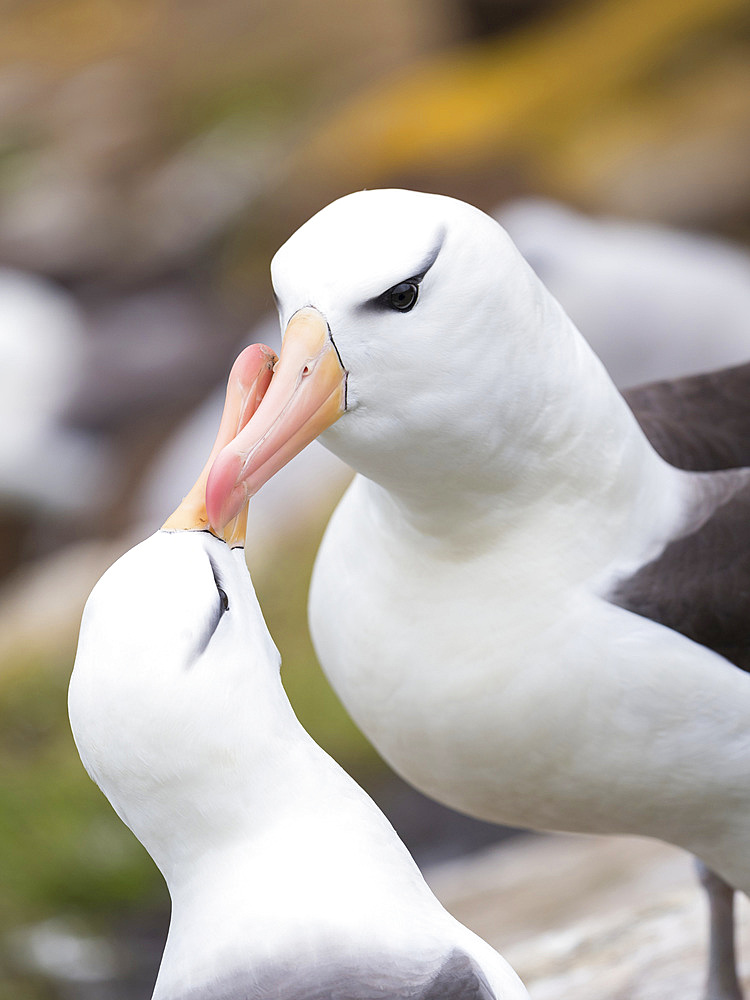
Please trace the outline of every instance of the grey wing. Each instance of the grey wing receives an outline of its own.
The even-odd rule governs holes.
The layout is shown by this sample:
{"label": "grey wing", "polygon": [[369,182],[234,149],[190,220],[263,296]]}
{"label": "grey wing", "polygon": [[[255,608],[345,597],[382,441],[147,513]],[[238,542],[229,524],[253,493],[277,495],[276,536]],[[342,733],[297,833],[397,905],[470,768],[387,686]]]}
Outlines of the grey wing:
{"label": "grey wing", "polygon": [[707,471],[750,466],[750,363],[718,371],[669,381],[656,382],[629,390],[623,394],[655,450],[673,466],[693,471]]}
{"label": "grey wing", "polygon": [[495,1000],[496,994],[489,985],[482,971],[467,953],[455,949],[443,964],[435,978],[423,992],[417,994],[420,1000]]}
{"label": "grey wing", "polygon": [[750,671],[750,483],[745,471],[721,474],[729,488],[726,497],[694,532],[671,542],[655,560],[639,568],[631,577],[619,581],[607,598],[613,603],[669,627],[720,654],[743,670]]}
{"label": "grey wing", "polygon": [[[750,363],[711,373],[655,383],[623,393],[653,447],[672,465],[693,472],[720,472],[713,493],[713,509],[701,514],[698,527],[690,534],[674,539],[655,560],[639,568],[631,577],[619,581],[608,596],[611,602],[671,628],[722,655],[742,669],[750,671],[750,489],[746,467],[750,466]],[[696,499],[697,510],[706,501]]]}
{"label": "grey wing", "polygon": [[320,962],[311,967],[304,962],[291,959],[287,964],[240,972],[174,998],[174,1000],[500,1000],[490,986],[481,970],[469,955],[457,948],[441,961],[430,967],[415,959],[413,971],[391,965],[386,955],[377,960],[371,956],[364,957],[359,964],[350,959],[344,962]]}

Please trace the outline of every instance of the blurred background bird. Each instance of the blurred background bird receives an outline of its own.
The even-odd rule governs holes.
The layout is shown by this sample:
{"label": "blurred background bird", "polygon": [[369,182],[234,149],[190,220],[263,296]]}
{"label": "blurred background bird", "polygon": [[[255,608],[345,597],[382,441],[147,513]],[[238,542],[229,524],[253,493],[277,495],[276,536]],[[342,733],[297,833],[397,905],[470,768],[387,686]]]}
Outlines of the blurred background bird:
{"label": "blurred background bird", "polygon": [[[750,239],[750,17],[739,0],[422,0],[353,7],[341,0],[270,4],[224,0],[212,5],[38,0],[0,13],[0,264],[11,283],[0,281],[1,413],[0,466],[0,998],[141,997],[154,970],[167,911],[166,893],[136,842],[111,817],[80,770],[67,726],[64,697],[82,605],[96,578],[190,485],[191,451],[205,452],[198,427],[211,425],[211,397],[243,344],[266,339],[273,307],[267,269],[274,250],[310,215],[336,196],[365,187],[402,186],[459,196],[498,216],[621,384],[717,367],[749,356],[747,243]],[[305,607],[309,573],[321,532],[349,474],[339,466],[334,489],[320,448],[255,501],[259,530],[248,551],[260,600],[283,657],[285,684],[302,723],[379,800],[423,866],[493,841],[498,831],[441,811],[397,785],[348,719],[321,677],[307,637]],[[21,319],[20,288],[33,322]]]}

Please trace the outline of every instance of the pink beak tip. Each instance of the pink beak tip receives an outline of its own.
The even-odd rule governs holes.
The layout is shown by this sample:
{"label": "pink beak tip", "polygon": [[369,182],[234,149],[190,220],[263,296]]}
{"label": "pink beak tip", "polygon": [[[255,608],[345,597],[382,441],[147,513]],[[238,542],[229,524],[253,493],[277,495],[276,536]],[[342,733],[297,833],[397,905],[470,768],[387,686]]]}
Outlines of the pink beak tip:
{"label": "pink beak tip", "polygon": [[[205,495],[206,511],[211,528],[220,535],[228,523],[240,512],[248,494],[239,481],[241,459],[225,445],[216,458],[211,468],[207,482]],[[243,429],[244,425],[254,412],[270,383],[274,366],[278,359],[276,353],[264,344],[256,343],[245,348],[236,359],[229,377],[229,382],[254,388],[252,393],[246,396],[246,407],[239,430]]]}
{"label": "pink beak tip", "polygon": [[225,450],[219,454],[210,471],[206,486],[206,510],[210,526],[216,532],[222,532],[227,524],[240,512],[246,497],[242,484],[238,482],[238,457]]}
{"label": "pink beak tip", "polygon": [[232,367],[229,378],[229,382],[243,386],[254,386],[253,403],[253,412],[269,386],[273,372],[273,368],[278,359],[276,354],[265,345],[257,343],[251,345],[243,350],[236,359]]}

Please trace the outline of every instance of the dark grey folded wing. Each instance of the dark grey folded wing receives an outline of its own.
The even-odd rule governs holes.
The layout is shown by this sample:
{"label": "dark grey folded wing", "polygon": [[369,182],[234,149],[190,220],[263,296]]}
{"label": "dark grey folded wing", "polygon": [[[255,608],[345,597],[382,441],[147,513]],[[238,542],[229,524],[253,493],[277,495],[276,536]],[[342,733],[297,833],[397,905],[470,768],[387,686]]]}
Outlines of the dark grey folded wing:
{"label": "dark grey folded wing", "polygon": [[669,627],[718,653],[745,670],[750,670],[750,478],[745,467],[750,466],[750,364],[712,373],[644,386],[624,394],[652,445],[671,464],[690,471],[718,472],[712,490],[706,491],[696,484],[696,530],[673,540],[655,560],[639,568],[631,577],[619,581],[607,597],[611,602]]}
{"label": "dark grey folded wing", "polygon": [[482,971],[466,953],[455,950],[441,967],[438,973],[426,989],[416,995],[421,1000],[495,1000],[496,994],[489,985]]}
{"label": "dark grey folded wing", "polygon": [[481,970],[467,954],[457,949],[431,969],[416,959],[414,971],[390,965],[387,956],[376,962],[370,955],[357,964],[351,958],[339,963],[331,961],[310,966],[301,955],[298,961],[292,956],[287,964],[240,972],[185,994],[176,995],[169,1000],[501,1000],[490,987]]}
{"label": "dark grey folded wing", "polygon": [[[623,393],[646,435],[657,452],[672,465],[692,471],[705,471],[750,466],[750,363],[710,373],[640,386]],[[748,351],[750,355],[750,334]]]}
{"label": "dark grey folded wing", "polygon": [[640,568],[634,575],[619,582],[609,596],[611,602],[675,630],[722,655],[743,670],[750,671],[750,485],[744,485],[718,507],[698,530],[669,544],[658,558]]}

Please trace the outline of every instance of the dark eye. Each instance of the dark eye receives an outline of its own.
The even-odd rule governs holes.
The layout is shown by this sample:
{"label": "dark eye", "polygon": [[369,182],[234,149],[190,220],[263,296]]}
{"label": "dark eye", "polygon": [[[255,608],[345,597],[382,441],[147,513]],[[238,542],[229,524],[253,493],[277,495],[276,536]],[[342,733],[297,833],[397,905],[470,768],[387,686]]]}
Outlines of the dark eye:
{"label": "dark eye", "polygon": [[217,588],[220,600],[220,604],[222,613],[229,610],[229,604],[228,597],[225,591],[221,588]]}
{"label": "dark eye", "polygon": [[386,293],[388,302],[391,307],[399,311],[404,312],[410,311],[416,303],[418,296],[419,287],[417,283],[413,281],[406,281],[396,285]]}

